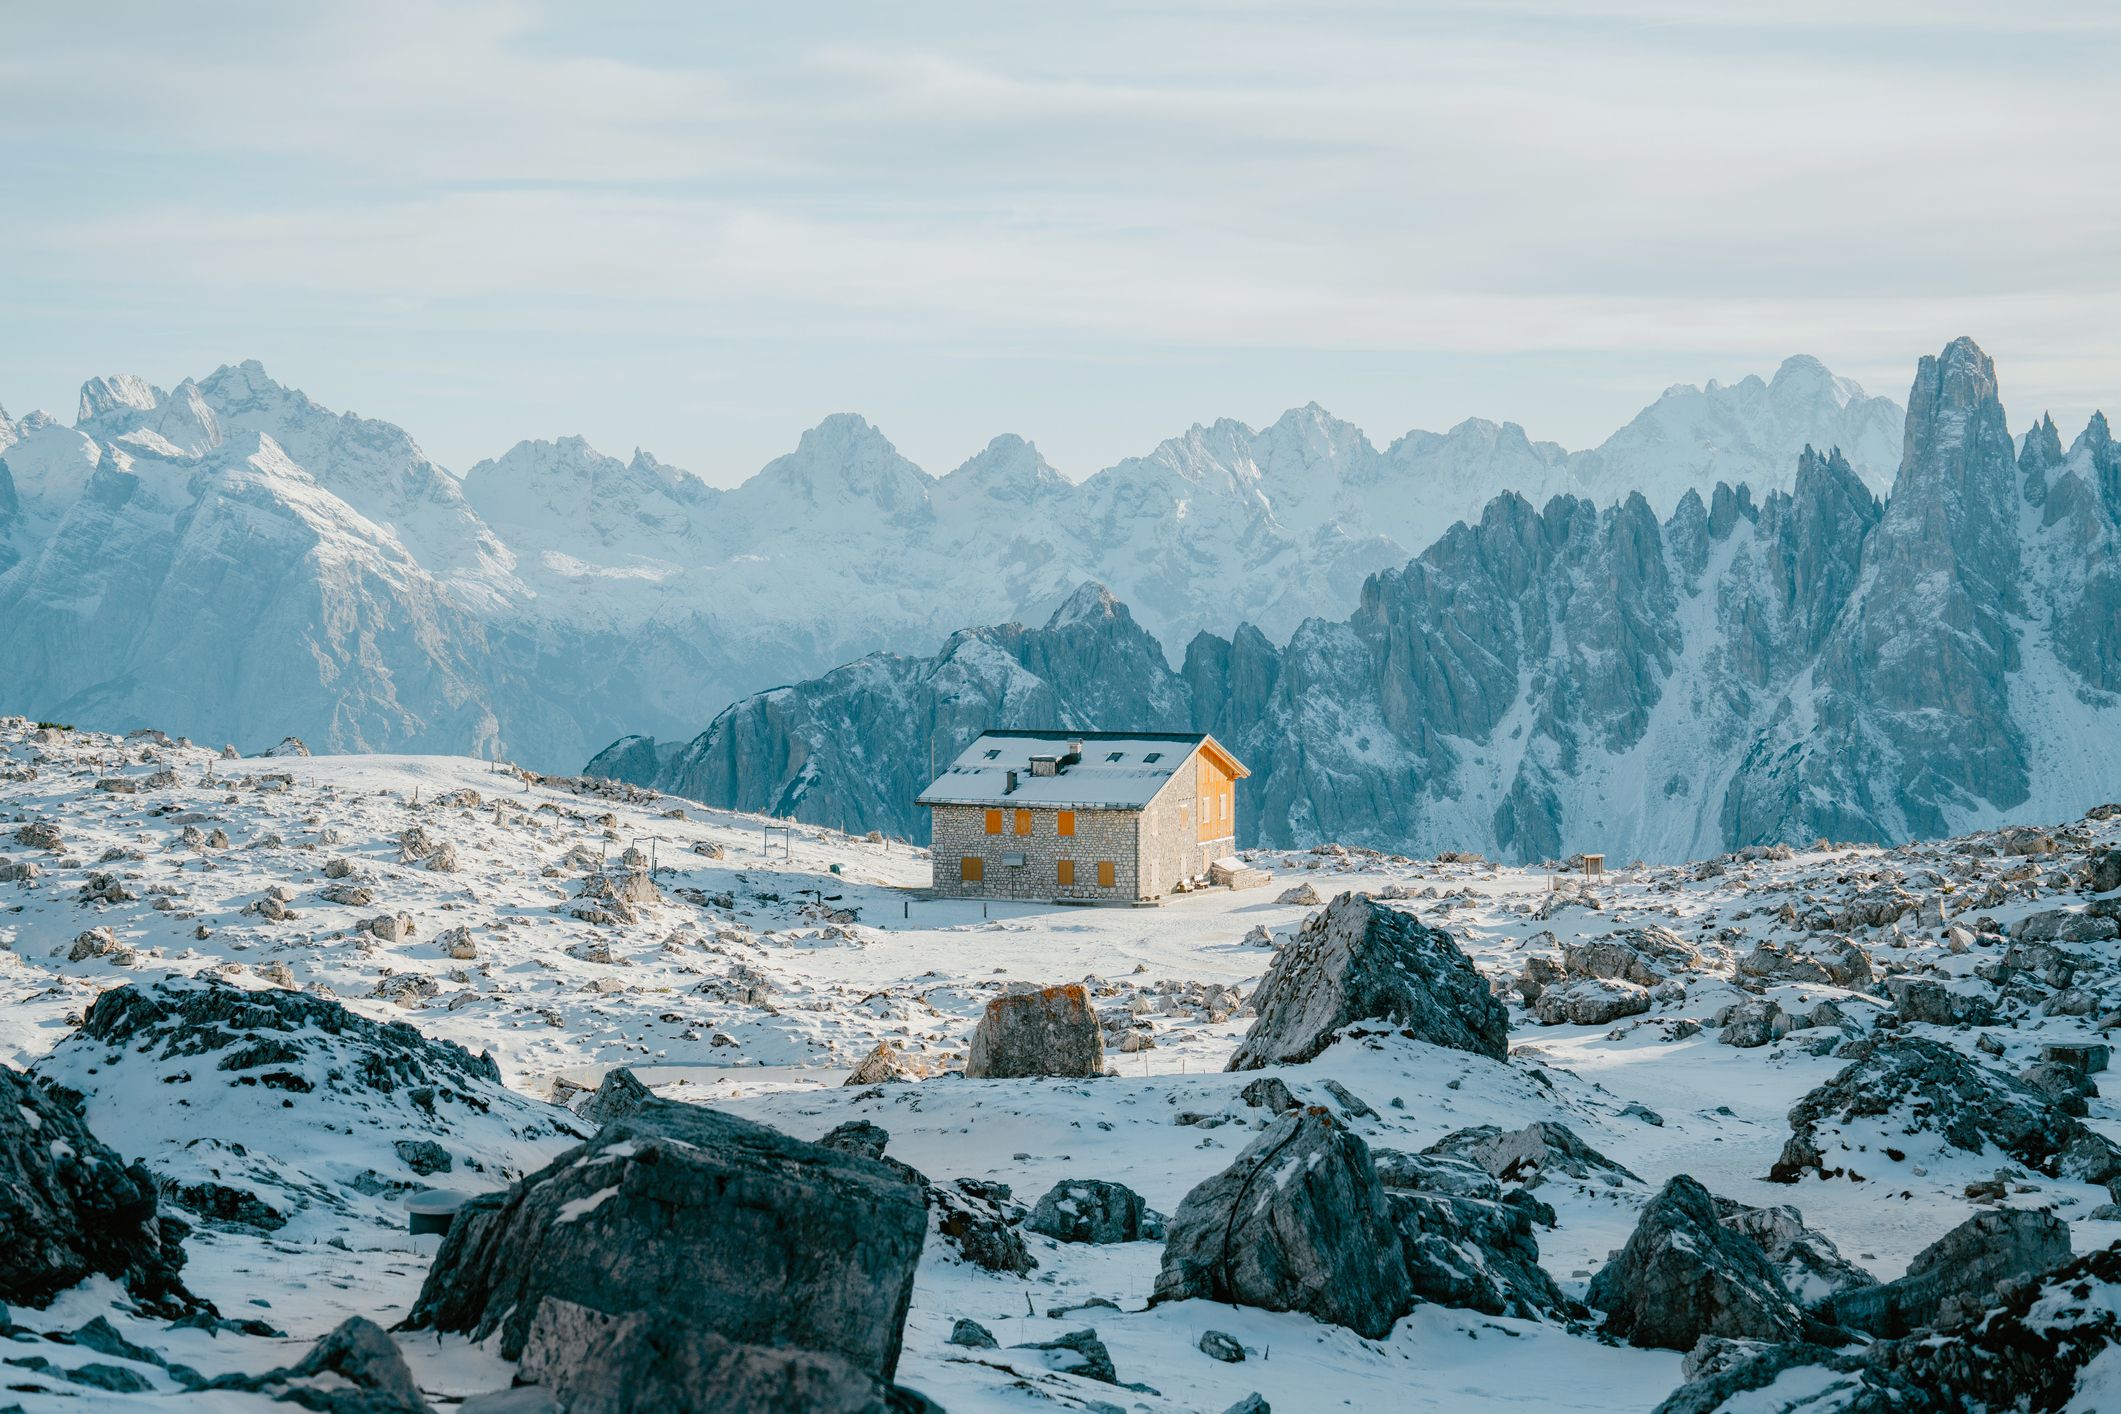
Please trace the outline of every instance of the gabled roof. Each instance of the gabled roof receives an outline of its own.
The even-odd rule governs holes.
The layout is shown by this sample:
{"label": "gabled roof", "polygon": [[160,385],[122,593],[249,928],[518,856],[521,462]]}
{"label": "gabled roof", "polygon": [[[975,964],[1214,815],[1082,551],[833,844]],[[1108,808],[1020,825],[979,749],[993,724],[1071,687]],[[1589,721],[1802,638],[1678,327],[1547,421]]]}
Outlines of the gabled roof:
{"label": "gabled roof", "polygon": [[[1023,731],[987,731],[973,742],[916,798],[922,806],[954,804],[1033,807],[1133,809],[1142,808],[1200,750],[1208,751],[1236,778],[1250,772],[1207,733]],[[1078,741],[1083,746],[1082,759],[1049,776],[1032,775],[1032,757],[1064,757]],[[1008,771],[1016,771],[1016,790],[1007,791]]]}

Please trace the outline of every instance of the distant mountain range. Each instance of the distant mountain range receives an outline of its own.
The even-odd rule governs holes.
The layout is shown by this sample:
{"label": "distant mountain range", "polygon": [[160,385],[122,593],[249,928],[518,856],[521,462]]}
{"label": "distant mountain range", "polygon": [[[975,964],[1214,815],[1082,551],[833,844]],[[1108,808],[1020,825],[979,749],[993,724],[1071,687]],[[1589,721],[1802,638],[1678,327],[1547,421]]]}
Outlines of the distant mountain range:
{"label": "distant mountain range", "polygon": [[571,768],[622,732],[687,736],[726,702],[876,650],[923,651],[963,623],[1044,620],[1085,580],[1109,585],[1168,649],[1249,622],[1281,642],[1312,616],[1342,617],[1366,585],[1508,490],[1537,505],[1560,493],[1609,508],[1636,492],[1660,515],[1721,481],[1788,491],[1803,446],[1841,447],[1855,481],[1882,490],[1899,458],[1900,409],[1800,357],[1768,379],[1672,389],[1597,449],[1570,454],[1508,425],[1468,420],[1444,434],[1412,432],[1381,449],[1313,404],[1260,431],[1223,419],[1073,484],[1010,435],[940,479],[911,464],[861,417],[832,416],[739,488],[718,490],[639,451],[623,462],[574,439],[525,443],[458,476],[436,465],[394,424],[329,411],[245,362],[165,391],[128,376],[88,382],[72,427],[38,412],[0,426],[0,709],[121,729],[143,724],[253,747],[296,732],[318,749],[492,752],[544,768]]}
{"label": "distant mountain range", "polygon": [[[1501,494],[1411,560],[1368,576],[1337,618],[1312,618],[1284,636],[1251,626],[1193,637],[1174,672],[1154,635],[1100,584],[1084,585],[1040,627],[971,628],[929,658],[874,654],[813,680],[738,701],[689,742],[616,741],[588,769],[717,803],[924,837],[914,800],[929,771],[986,725],[1210,729],[1254,769],[1239,797],[1239,840],[1291,846],[1329,839],[1396,849],[1474,848],[1519,861],[1598,849],[1618,859],[1690,859],[1749,844],[1833,839],[1892,842],[2018,821],[2068,819],[2121,794],[2121,458],[2101,414],[2067,446],[2046,417],[2013,441],[1988,356],[1964,338],[1919,364],[1889,496],[1843,451],[1801,448],[1759,486],[1681,486],[1678,476],[1618,499]],[[1607,445],[1660,445],[1647,424],[1700,427],[1692,411],[1733,406],[1717,391],[1670,395]],[[1822,371],[1794,361],[1747,405],[1831,386]],[[1805,403],[1848,411],[1883,406],[1839,388]],[[1254,443],[1290,435],[1288,418]]]}

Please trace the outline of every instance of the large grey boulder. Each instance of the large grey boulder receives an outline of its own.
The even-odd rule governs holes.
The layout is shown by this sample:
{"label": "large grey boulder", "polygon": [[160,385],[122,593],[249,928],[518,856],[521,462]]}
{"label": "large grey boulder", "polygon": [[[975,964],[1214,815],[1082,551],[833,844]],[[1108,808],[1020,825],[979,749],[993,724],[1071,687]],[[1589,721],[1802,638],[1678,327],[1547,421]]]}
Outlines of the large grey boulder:
{"label": "large grey boulder", "polygon": [[1039,1201],[1024,1225],[1031,1230],[1064,1242],[1102,1244],[1129,1242],[1158,1235],[1160,1224],[1139,1195],[1125,1185],[1102,1180],[1063,1180],[1050,1189]]}
{"label": "large grey boulder", "polygon": [[[1960,1152],[1979,1154],[1987,1143],[2044,1174],[2100,1184],[2121,1175],[2121,1150],[2066,1111],[2065,1105],[2011,1076],[1977,1064],[1949,1046],[1915,1037],[1880,1038],[1866,1055],[1802,1098],[1789,1114],[1792,1134],[1767,1177],[1778,1182],[1795,1182],[1808,1172],[1835,1178],[1863,1162],[1875,1173],[1892,1160],[1880,1146],[1911,1150],[1910,1137],[1931,1132]],[[1843,1136],[1853,1137],[1844,1153]]]}
{"label": "large grey boulder", "polygon": [[0,1236],[0,1302],[39,1307],[92,1274],[117,1278],[141,1302],[172,1315],[197,1303],[179,1280],[186,1224],[159,1211],[156,1179],[142,1164],[127,1164],[91,1132],[75,1110],[34,1077],[0,1065]]}
{"label": "large grey boulder", "polygon": [[884,1414],[890,1408],[886,1384],[839,1353],[735,1342],[666,1312],[631,1311],[617,1316],[553,1296],[545,1296],[531,1323],[516,1378],[551,1393],[567,1414],[644,1414],[667,1410],[714,1410],[718,1414],[777,1414],[798,1409],[810,1414]]}
{"label": "large grey boulder", "polygon": [[1401,1240],[1366,1144],[1318,1109],[1287,1113],[1276,1119],[1224,1170],[1189,1191],[1172,1220],[1151,1303],[1197,1298],[1280,1311],[1299,1310],[1374,1339],[1387,1335],[1414,1299]]}
{"label": "large grey boulder", "polygon": [[971,1038],[965,1072],[969,1079],[1100,1076],[1104,1069],[1102,1033],[1082,984],[1069,984],[1002,994],[990,1001]]}
{"label": "large grey boulder", "polygon": [[1252,1001],[1259,1016],[1225,1067],[1232,1071],[1308,1061],[1324,1050],[1344,1026],[1364,1021],[1402,1031],[1414,1038],[1500,1060],[1507,1055],[1507,1013],[1476,968],[1447,933],[1424,926],[1412,916],[1357,893],[1344,893],[1306,920],[1292,942],[1277,953]]}
{"label": "large grey boulder", "polygon": [[2052,1213],[2005,1209],[1979,1212],[1916,1255],[1903,1276],[1893,1282],[1849,1291],[1834,1298],[1831,1311],[1838,1324],[1876,1336],[1898,1337],[1920,1329],[1957,1327],[1987,1308],[2009,1283],[2049,1270],[2067,1260],[2071,1251],[2069,1224]]}
{"label": "large grey boulder", "polygon": [[1699,1182],[1684,1174],[1673,1177],[1644,1209],[1626,1245],[1593,1279],[1587,1293],[1588,1304],[1607,1313],[1606,1330],[1636,1346],[1689,1350],[1705,1334],[1775,1341],[1797,1340],[1805,1330],[1805,1318],[1757,1242],[1719,1222],[1715,1200]]}
{"label": "large grey boulder", "polygon": [[928,1226],[920,1188],[878,1161],[799,1141],[771,1129],[697,1106],[656,1099],[503,1193],[476,1198],[459,1211],[406,1322],[410,1327],[469,1332],[479,1341],[499,1331],[503,1357],[519,1357],[542,1300],[552,1296],[611,1315],[645,1312],[741,1344],[779,1345],[837,1355],[868,1375],[887,1380],[896,1366],[914,1274]]}

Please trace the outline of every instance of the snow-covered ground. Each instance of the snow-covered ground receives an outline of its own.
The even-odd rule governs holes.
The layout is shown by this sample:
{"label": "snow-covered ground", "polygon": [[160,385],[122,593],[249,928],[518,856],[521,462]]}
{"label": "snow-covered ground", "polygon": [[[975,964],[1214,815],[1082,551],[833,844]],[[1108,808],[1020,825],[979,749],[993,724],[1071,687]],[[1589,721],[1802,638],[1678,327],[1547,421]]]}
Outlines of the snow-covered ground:
{"label": "snow-covered ground", "polygon": [[[809,1139],[858,1117],[890,1131],[890,1153],[934,1177],[1001,1180],[1026,1204],[1066,1177],[1118,1180],[1166,1214],[1249,1142],[1260,1119],[1221,1068],[1252,1019],[1220,1010],[1206,984],[1255,985],[1275,953],[1253,930],[1288,935],[1312,909],[1274,901],[1292,885],[1381,893],[1451,934],[1498,985],[1568,943],[1654,923],[1700,951],[1701,963],[1662,988],[1649,1012],[1602,1026],[1541,1026],[1513,999],[1508,1064],[1399,1038],[1346,1041],[1280,1075],[1303,1097],[1335,1078],[1377,1110],[1353,1125],[1374,1146],[1416,1150],[1463,1126],[1559,1120],[1645,1181],[1616,1187],[1551,1178],[1539,1190],[1561,1221],[1538,1236],[1545,1266],[1576,1299],[1660,1183],[1681,1171],[1749,1205],[1794,1204],[1851,1259],[1883,1279],[1974,1210],[1965,1185],[2011,1168],[2009,1203],[2054,1207],[2082,1250],[2121,1238],[2121,1225],[2087,1217],[2106,1193],[1911,1136],[1902,1158],[1858,1157],[1865,1177],[1768,1184],[1795,1100],[1845,1067],[1830,1051],[1869,1025],[1884,1000],[1823,985],[1767,985],[1790,1011],[1839,998],[1851,1019],[1750,1049],[1719,1043],[1715,1013],[1743,997],[1734,963],[1762,940],[1805,946],[1804,916],[1889,885],[1937,905],[1878,929],[1847,928],[1884,973],[1930,966],[1964,977],[1991,952],[1951,932],[1980,914],[2002,929],[2031,912],[2076,902],[2052,859],[1934,845],[1848,848],[1669,868],[1621,868],[1581,893],[1542,871],[1347,852],[1262,853],[1271,887],[1189,893],[1148,909],[926,901],[927,858],[905,845],[743,817],[621,787],[601,793],[460,758],[291,756],[231,761],[190,745],[35,729],[0,721],[0,862],[33,862],[35,878],[0,883],[0,1060],[83,1090],[96,1134],[126,1157],[184,1174],[204,1142],[271,1154],[280,1229],[198,1222],[185,1280],[227,1314],[260,1316],[286,1338],[179,1331],[126,1315],[118,1288],[96,1280],[17,1323],[68,1332],[95,1316],[205,1374],[286,1364],[348,1314],[390,1324],[405,1314],[438,1241],[407,1236],[391,1194],[336,1201],[353,1170],[399,1175],[390,1128],[371,1111],[304,1094],[279,1108],[142,1083],[160,1061],[63,1044],[102,990],[176,973],[329,993],[360,1014],[491,1053],[524,1109],[482,1116],[462,1141],[485,1162],[446,1180],[461,1190],[495,1186],[559,1151],[571,1116],[543,1102],[626,1065],[666,1096],[713,1105]],[[1603,1343],[1590,1332],[1425,1305],[1379,1342],[1297,1315],[1183,1302],[1145,1310],[1160,1245],[1068,1246],[1025,1233],[1040,1266],[1026,1277],[994,1275],[931,1243],[916,1289],[899,1379],[954,1410],[1075,1407],[1098,1397],[1143,1410],[1220,1410],[1256,1389],[1277,1408],[1647,1410],[1680,1382],[1679,1355]],[[988,999],[1011,981],[1081,981],[1137,1049],[1110,1049],[1113,1077],[1082,1081],[970,1081],[948,1073],[914,1084],[846,1087],[849,1070],[884,1039],[947,1072]],[[457,1338],[406,1334],[400,1342],[435,1407],[507,1382],[508,1366]],[[2096,1019],[2022,1006],[2005,1026],[1910,1029],[1966,1049],[1991,1036],[1999,1068],[2022,1068],[2046,1041],[2087,1038]],[[1014,1366],[1010,1345],[1093,1324],[1138,1393]],[[602,862],[632,848],[651,856],[660,900],[633,904],[634,922],[581,893]],[[5,1398],[31,1411],[85,1408],[78,1385],[14,1369]],[[92,1395],[99,1409],[166,1407],[177,1387],[156,1367],[97,1356],[139,1370],[155,1393]],[[972,1351],[945,1342],[960,1316],[988,1325],[1004,1348]],[[1235,1335],[1251,1358],[1224,1365],[1195,1348],[1209,1327]],[[2121,1111],[2094,1097],[2088,1122],[2121,1140]],[[2121,841],[2121,819],[2081,825],[2077,844]],[[257,1396],[185,1396],[194,1408],[256,1408]],[[363,924],[404,915],[411,934],[388,940]],[[42,1352],[62,1367],[87,1353],[57,1344]],[[1097,1297],[1119,1308],[1047,1314]]]}

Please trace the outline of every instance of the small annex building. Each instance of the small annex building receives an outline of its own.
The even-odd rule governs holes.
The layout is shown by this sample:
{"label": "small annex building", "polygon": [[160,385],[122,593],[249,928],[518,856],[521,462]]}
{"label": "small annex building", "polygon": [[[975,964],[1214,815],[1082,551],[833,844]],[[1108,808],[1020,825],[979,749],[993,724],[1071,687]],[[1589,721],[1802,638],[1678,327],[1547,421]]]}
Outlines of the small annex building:
{"label": "small annex building", "polygon": [[1198,878],[1235,848],[1235,784],[1250,771],[1210,735],[1201,733],[1021,731],[989,730],[967,747],[916,799],[932,812],[931,852],[934,894],[947,897],[1130,903],[1161,898],[1181,882]]}

